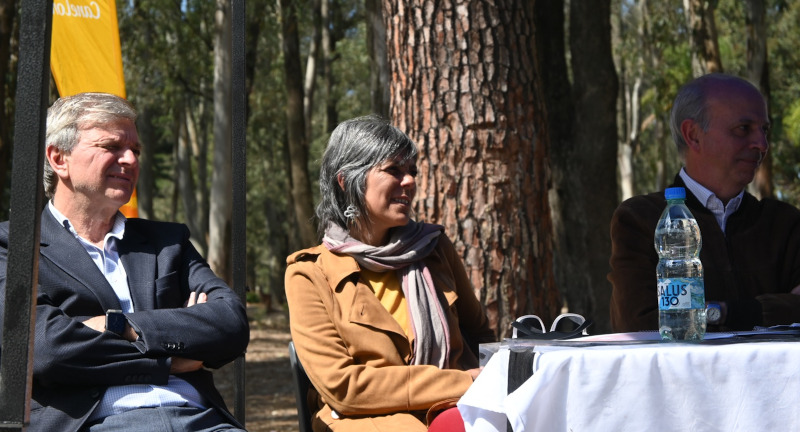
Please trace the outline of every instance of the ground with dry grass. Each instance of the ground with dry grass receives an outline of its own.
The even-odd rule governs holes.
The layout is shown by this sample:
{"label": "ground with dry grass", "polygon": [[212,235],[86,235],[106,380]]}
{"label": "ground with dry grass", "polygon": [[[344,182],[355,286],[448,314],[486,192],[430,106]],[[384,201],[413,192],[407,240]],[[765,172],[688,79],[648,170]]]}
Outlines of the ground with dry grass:
{"label": "ground with dry grass", "polygon": [[[288,325],[288,318],[285,312],[275,312],[265,313],[262,305],[248,307],[251,327],[251,336],[245,360],[245,417],[246,427],[249,432],[294,432],[298,431],[297,413],[291,377],[291,372],[288,356],[288,344],[290,340]],[[233,363],[215,372],[215,381],[230,409],[234,409]]]}

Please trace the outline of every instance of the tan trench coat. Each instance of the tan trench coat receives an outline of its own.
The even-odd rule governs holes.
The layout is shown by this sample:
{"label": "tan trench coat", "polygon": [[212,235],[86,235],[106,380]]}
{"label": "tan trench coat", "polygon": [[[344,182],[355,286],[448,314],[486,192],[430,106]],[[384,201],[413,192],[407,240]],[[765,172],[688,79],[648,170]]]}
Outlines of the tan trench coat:
{"label": "tan trench coat", "polygon": [[478,343],[492,342],[495,338],[481,305],[476,298],[461,261],[449,239],[442,234],[435,250],[425,260],[435,285],[450,306],[446,311],[451,338],[450,369],[442,370],[435,366],[409,366],[413,345],[400,326],[378,301],[369,285],[359,279],[359,266],[350,256],[332,254],[322,245],[297,252],[288,258],[285,285],[290,314],[291,333],[299,358],[316,390],[310,397],[319,409],[312,421],[314,431],[425,431],[424,419],[427,410],[439,402],[457,400],[473,382],[466,370],[478,366],[478,359],[466,345],[462,333],[472,341],[475,351]]}

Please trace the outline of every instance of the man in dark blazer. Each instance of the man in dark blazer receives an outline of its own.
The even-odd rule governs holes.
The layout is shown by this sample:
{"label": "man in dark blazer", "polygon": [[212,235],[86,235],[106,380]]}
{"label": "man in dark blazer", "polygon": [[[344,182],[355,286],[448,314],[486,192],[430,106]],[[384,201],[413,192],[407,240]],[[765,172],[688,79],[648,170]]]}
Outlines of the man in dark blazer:
{"label": "man in dark blazer", "polygon": [[[249,328],[244,305],[231,289],[216,276],[190,242],[186,225],[125,218],[118,209],[129,200],[138,177],[140,145],[135,125],[136,111],[126,100],[109,94],[86,93],[59,99],[48,111],[46,147],[45,188],[49,201],[42,214],[31,414],[29,431],[105,431],[116,430],[153,432],[162,430],[215,431],[242,431],[242,425],[229,413],[208,368],[217,368],[242,355],[249,341]],[[9,223],[0,223],[0,299],[5,296]],[[0,308],[0,326],[6,312]]]}

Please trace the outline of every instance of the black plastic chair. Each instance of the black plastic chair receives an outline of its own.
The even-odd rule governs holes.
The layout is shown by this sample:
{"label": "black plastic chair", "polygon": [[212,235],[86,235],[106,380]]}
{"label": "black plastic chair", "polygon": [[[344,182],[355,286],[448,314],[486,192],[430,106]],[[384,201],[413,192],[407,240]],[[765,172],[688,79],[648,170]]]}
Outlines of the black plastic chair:
{"label": "black plastic chair", "polygon": [[292,372],[296,402],[298,414],[299,432],[312,432],[311,421],[311,412],[307,398],[308,392],[311,387],[311,383],[304,369],[297,356],[293,342],[291,340],[288,345],[290,363]]}

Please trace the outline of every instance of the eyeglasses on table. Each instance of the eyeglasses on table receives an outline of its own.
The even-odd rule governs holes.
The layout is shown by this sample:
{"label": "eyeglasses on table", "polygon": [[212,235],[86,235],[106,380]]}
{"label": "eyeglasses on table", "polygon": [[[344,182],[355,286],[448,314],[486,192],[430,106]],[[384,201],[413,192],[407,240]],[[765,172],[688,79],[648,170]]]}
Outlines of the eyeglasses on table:
{"label": "eyeglasses on table", "polygon": [[587,329],[593,324],[593,321],[575,313],[565,313],[558,316],[553,322],[548,331],[542,319],[536,315],[525,315],[518,318],[513,323],[512,338],[527,339],[536,339],[549,340],[568,339],[588,335]]}

